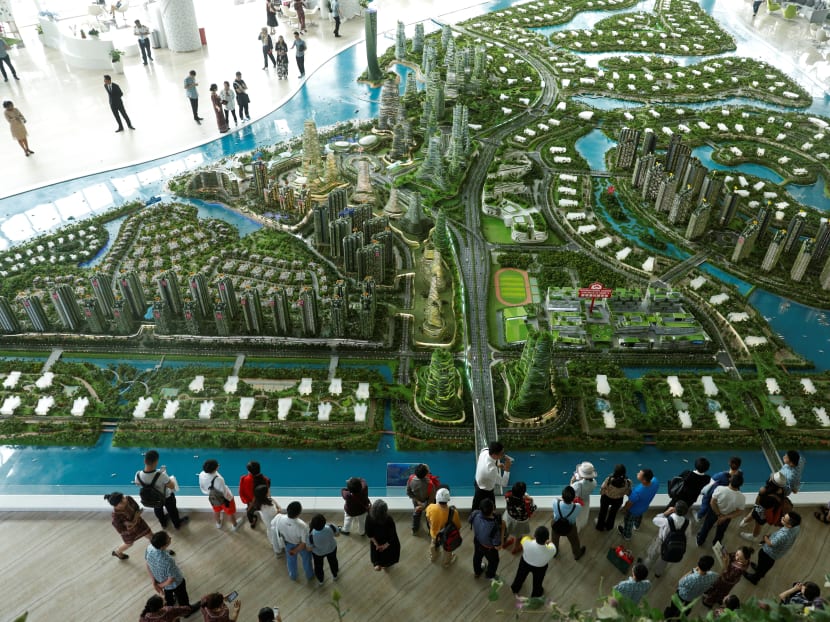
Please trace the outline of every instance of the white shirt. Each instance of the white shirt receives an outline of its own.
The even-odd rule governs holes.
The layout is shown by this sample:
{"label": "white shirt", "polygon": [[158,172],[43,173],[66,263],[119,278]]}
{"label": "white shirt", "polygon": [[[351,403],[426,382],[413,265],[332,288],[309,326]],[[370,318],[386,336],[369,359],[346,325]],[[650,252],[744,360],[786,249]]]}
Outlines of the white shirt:
{"label": "white shirt", "polygon": [[279,514],[274,519],[271,527],[280,534],[286,543],[291,544],[297,544],[307,541],[309,533],[308,525],[302,520],[298,518],[291,519],[287,515]]}
{"label": "white shirt", "polygon": [[478,458],[475,479],[477,486],[481,489],[492,491],[498,485],[506,487],[509,480],[509,471],[501,472],[497,465],[497,461],[491,457],[487,448],[483,449]]}
{"label": "white shirt", "polygon": [[525,562],[534,567],[543,567],[547,565],[556,554],[556,546],[552,543],[548,543],[544,545],[540,545],[531,536],[526,536],[522,541],[523,551],[522,556]]}
{"label": "white shirt", "polygon": [[715,491],[712,496],[713,501],[715,502],[721,514],[730,514],[745,507],[746,501],[744,494],[739,490],[733,490],[728,486],[720,486]]}
{"label": "white shirt", "polygon": [[159,477],[154,486],[157,489],[164,492],[165,498],[169,497],[174,491],[166,486],[170,480],[170,478],[165,471],[157,470],[150,473],[143,471],[136,471],[135,482],[140,488],[142,484],[149,485],[153,480],[156,473],[159,473]]}
{"label": "white shirt", "polygon": [[[226,499],[230,501],[233,500],[233,494],[229,487],[227,486],[223,477],[217,471],[213,473],[207,473],[203,470],[199,475],[199,487],[204,494],[209,495],[212,481],[213,483],[213,489],[220,493],[222,493]],[[214,477],[216,478],[214,482]]]}
{"label": "white shirt", "polygon": [[[668,534],[670,529],[669,527],[668,518],[661,513],[654,517],[653,523],[659,527],[658,538],[660,541],[664,541]],[[687,519],[676,514],[677,513],[673,513],[669,516],[672,518],[676,530],[682,530],[687,521]]]}

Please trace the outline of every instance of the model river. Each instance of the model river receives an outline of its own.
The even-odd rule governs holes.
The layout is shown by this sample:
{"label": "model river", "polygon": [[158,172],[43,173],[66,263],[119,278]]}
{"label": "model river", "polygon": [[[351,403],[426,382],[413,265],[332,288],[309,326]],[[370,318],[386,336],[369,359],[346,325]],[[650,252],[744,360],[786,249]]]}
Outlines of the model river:
{"label": "model river", "polygon": [[[319,127],[377,115],[380,90],[343,78],[357,75],[364,69],[363,46],[353,46],[324,64],[285,105],[259,121],[205,145],[145,163],[36,189],[3,201],[6,217],[0,223],[0,249],[75,220],[101,213],[124,202],[164,194],[164,181],[173,175],[237,154],[282,141],[299,131],[310,110]],[[434,472],[451,485],[456,493],[471,494],[474,459],[468,452],[403,452],[395,449],[392,435],[383,435],[375,452],[355,451],[162,449],[162,460],[179,479],[184,494],[198,494],[195,477],[207,457],[217,459],[229,481],[244,473],[246,461],[256,457],[263,465],[263,470],[273,478],[276,496],[305,495],[336,495],[346,478],[356,474],[367,478],[373,495],[403,495],[401,488],[387,488],[387,464],[428,462]],[[90,494],[130,488],[133,474],[141,465],[142,449],[111,447],[112,435],[104,433],[93,448],[0,446],[0,494]],[[589,455],[552,448],[549,452],[524,452],[507,449],[516,460],[512,480],[526,480],[533,494],[555,494],[564,486],[577,463],[588,458],[597,465],[601,477],[609,473],[616,462],[625,463],[631,472],[641,465],[652,468],[662,482],[692,464],[697,454],[645,448],[636,452],[593,452]],[[798,353],[814,361],[820,371],[830,367],[826,354],[828,313],[801,305],[757,289],[749,299]],[[830,490],[830,452],[810,452],[804,490]],[[747,490],[760,485],[770,470],[760,451],[743,451],[744,469],[748,475]],[[256,229],[258,224],[219,206],[200,204],[200,215],[223,219],[238,227],[243,235]],[[449,21],[457,21],[514,4],[506,1],[492,2],[452,15]],[[607,150],[596,132],[580,149],[589,161]],[[566,27],[586,28],[609,13],[578,14]],[[724,467],[731,452],[706,452],[716,470]],[[749,290],[748,285],[713,268],[708,272],[721,279]],[[817,99],[811,111],[830,115],[827,102]],[[646,0],[630,10],[647,10],[652,1]],[[391,421],[387,410],[384,428],[391,431]],[[115,234],[120,223],[112,223],[110,234]],[[807,203],[811,195],[798,195]],[[703,7],[711,14],[713,5]]]}

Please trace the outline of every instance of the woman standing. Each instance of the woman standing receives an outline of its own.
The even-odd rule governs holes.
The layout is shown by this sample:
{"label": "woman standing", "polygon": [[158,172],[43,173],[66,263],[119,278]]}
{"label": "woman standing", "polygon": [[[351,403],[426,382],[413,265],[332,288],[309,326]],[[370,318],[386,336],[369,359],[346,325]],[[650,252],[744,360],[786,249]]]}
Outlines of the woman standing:
{"label": "woman standing", "polygon": [[270,29],[270,34],[275,34],[275,29],[278,25],[277,16],[277,9],[279,5],[277,1],[266,0],[266,11],[267,25]]}
{"label": "woman standing", "polygon": [[339,530],[334,524],[327,523],[324,514],[316,514],[311,520],[309,526],[310,530],[307,544],[312,553],[315,576],[320,586],[324,585],[324,562],[327,558],[334,582],[338,580],[339,564],[337,557],[337,545],[335,537],[339,535]]}
{"label": "woman standing", "polygon": [[750,559],[753,552],[752,547],[743,546],[730,555],[725,549],[723,553],[723,570],[714,584],[704,593],[703,600],[704,605],[710,608],[721,604],[734,586],[738,584],[750,565]]}
{"label": "woman standing", "polygon": [[[22,113],[14,107],[12,102],[7,100],[3,102],[4,114],[7,121],[9,123],[12,136],[18,143],[24,151],[26,158],[35,152],[29,149],[27,137],[27,131],[25,127],[26,120]],[[287,71],[287,53],[286,55],[286,73]]]}
{"label": "woman standing", "polygon": [[230,82],[226,81],[222,83],[224,88],[218,93],[223,105],[225,121],[229,126],[229,115],[232,115],[235,125],[238,125],[236,113],[236,93],[230,86]]}
{"label": "woman standing", "polygon": [[630,495],[632,488],[632,481],[626,477],[626,467],[622,464],[617,464],[612,474],[608,476],[601,486],[600,507],[596,525],[597,531],[609,531],[613,529],[617,513],[623,502],[625,496]]}
{"label": "woman standing", "polygon": [[370,557],[376,571],[386,570],[400,560],[400,543],[393,518],[389,516],[387,503],[379,499],[372,504],[366,520],[366,534],[370,541]]}
{"label": "woman standing", "polygon": [[590,495],[597,485],[596,481],[597,473],[592,463],[588,462],[583,462],[577,466],[576,470],[571,479],[570,485],[574,490],[577,497],[582,500],[583,509],[579,512],[576,522],[576,527],[579,532],[586,525],[589,519],[590,509]]}
{"label": "woman standing", "polygon": [[234,622],[238,619],[241,607],[241,600],[237,598],[233,600],[230,611],[225,602],[225,597],[220,593],[212,593],[205,596],[201,599],[201,609],[203,616],[204,622]]}
{"label": "woman standing", "polygon": [[306,32],[306,28],[304,7],[303,0],[294,0],[293,6],[298,18],[299,30],[304,33]]}
{"label": "woman standing", "polygon": [[194,611],[189,605],[165,606],[164,600],[161,596],[155,595],[148,599],[140,616],[139,622],[174,622],[182,617],[191,615]]}
{"label": "woman standing", "polygon": [[121,537],[123,542],[118,548],[112,551],[112,556],[125,560],[130,557],[123,552],[131,547],[137,540],[143,537],[151,538],[153,534],[147,523],[143,519],[138,505],[134,499],[119,492],[115,492],[103,496],[113,508],[112,515],[112,524]]}
{"label": "woman standing", "polygon": [[262,45],[262,50],[264,61],[263,71],[268,69],[268,59],[272,61],[274,67],[276,68],[277,64],[272,51],[274,47],[272,38],[268,33],[267,28],[263,27],[258,37]]}
{"label": "woman standing", "polygon": [[288,67],[288,47],[282,35],[279,35],[277,41],[274,45],[274,50],[276,54],[277,63],[276,66],[278,79],[287,79]]}
{"label": "woman standing", "polygon": [[218,129],[220,133],[225,133],[229,130],[222,104],[222,101],[218,94],[218,87],[215,83],[210,85],[210,91],[212,104],[214,109]]}
{"label": "woman standing", "polygon": [[521,541],[524,536],[529,536],[530,532],[529,520],[537,508],[532,497],[526,494],[527,489],[525,482],[516,482],[513,486],[511,491],[505,492],[506,510],[503,517],[506,527],[505,531],[507,536],[515,537],[511,554],[518,554],[522,549]]}

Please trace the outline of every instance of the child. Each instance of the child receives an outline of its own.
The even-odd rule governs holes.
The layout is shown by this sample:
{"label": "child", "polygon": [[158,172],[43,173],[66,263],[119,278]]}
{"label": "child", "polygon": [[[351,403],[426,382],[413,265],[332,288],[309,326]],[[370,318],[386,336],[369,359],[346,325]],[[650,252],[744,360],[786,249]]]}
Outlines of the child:
{"label": "child", "polygon": [[340,529],[331,523],[327,524],[324,514],[316,514],[311,520],[309,524],[310,531],[308,541],[308,549],[312,552],[314,570],[319,586],[324,585],[324,560],[328,559],[329,565],[334,581],[338,580],[339,565],[337,557],[337,544],[335,538],[340,534]]}

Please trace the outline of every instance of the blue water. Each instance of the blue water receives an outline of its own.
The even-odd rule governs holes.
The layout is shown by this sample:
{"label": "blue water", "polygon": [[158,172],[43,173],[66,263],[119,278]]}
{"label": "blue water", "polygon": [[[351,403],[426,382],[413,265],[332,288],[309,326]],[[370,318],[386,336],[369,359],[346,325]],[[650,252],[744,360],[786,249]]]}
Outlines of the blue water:
{"label": "blue water", "polygon": [[[613,15],[620,15],[626,13],[641,11],[642,12],[649,12],[653,10],[654,4],[654,0],[644,0],[631,7],[615,11],[586,11],[575,15],[573,19],[566,23],[550,26],[538,28],[531,28],[530,30],[549,37],[552,34],[564,30],[578,30],[593,29],[596,23]],[[553,40],[554,44],[557,40]]]}
{"label": "blue water", "polygon": [[[246,472],[245,466],[251,458],[260,461],[264,473],[272,478],[272,492],[281,503],[296,495],[315,495],[336,496],[348,477],[361,476],[368,480],[371,495],[404,495],[401,489],[386,490],[386,464],[425,462],[456,494],[471,495],[475,460],[471,452],[401,452],[391,449],[391,440],[375,451],[243,450],[161,449],[161,461],[177,479],[182,489],[180,494],[200,495],[196,478],[205,459],[212,458],[219,461],[221,471],[236,493],[237,479]],[[111,448],[111,434],[103,434],[97,445],[91,448],[0,447],[0,492],[7,494],[59,493],[66,494],[102,494],[116,490],[136,493],[132,481],[135,471],[142,468],[142,448]],[[602,479],[618,463],[626,464],[630,473],[641,467],[652,468],[661,482],[661,492],[665,492],[665,481],[694,463],[697,451],[661,451],[649,446],[637,451],[582,453],[552,449],[548,452],[515,451],[508,446],[508,453],[516,459],[510,481],[526,481],[531,494],[557,495],[568,482],[576,464],[588,458],[594,463]],[[809,452],[803,490],[827,490],[830,485],[830,452]],[[760,450],[742,451],[747,491],[760,487],[770,472]],[[732,451],[705,451],[714,469],[725,468]]]}
{"label": "blue water", "polygon": [[752,288],[752,285],[717,267],[707,262],[699,265],[699,269],[715,277],[719,280],[733,286],[743,295],[748,294]]}
{"label": "blue water", "polygon": [[[776,184],[782,183],[783,179],[779,174],[765,166],[753,163],[742,163],[735,166],[725,165],[720,164],[712,159],[711,155],[714,150],[711,146],[706,145],[697,147],[692,150],[694,156],[699,158],[702,163],[710,169],[726,171],[737,171],[771,181]],[[791,189],[787,186],[787,190]]]}
{"label": "blue water", "polygon": [[109,250],[116,239],[121,226],[128,217],[125,215],[109,221],[102,225],[109,235],[106,243],[93,258],[85,262],[80,263],[78,267],[89,268],[94,267],[100,263],[106,255]]}

